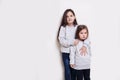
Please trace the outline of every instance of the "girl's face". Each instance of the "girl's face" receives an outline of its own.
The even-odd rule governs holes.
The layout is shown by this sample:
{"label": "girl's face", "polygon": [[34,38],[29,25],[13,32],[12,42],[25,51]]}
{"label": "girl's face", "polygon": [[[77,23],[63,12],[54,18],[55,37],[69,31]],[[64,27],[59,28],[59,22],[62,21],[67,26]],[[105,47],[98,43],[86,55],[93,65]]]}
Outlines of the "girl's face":
{"label": "girl's face", "polygon": [[81,30],[79,33],[79,37],[81,40],[85,40],[87,38],[88,34],[87,30],[85,29]]}
{"label": "girl's face", "polygon": [[73,25],[73,23],[75,19],[75,17],[72,12],[69,11],[67,14],[67,21],[68,25]]}

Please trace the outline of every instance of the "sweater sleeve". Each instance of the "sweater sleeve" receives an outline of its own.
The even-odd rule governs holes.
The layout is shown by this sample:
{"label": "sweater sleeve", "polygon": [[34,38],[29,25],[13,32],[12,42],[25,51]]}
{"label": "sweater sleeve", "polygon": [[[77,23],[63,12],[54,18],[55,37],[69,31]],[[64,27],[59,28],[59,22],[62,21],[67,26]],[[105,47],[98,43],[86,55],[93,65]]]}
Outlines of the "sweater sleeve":
{"label": "sweater sleeve", "polygon": [[89,53],[91,57],[91,43],[89,39],[89,38],[85,40],[83,44],[83,46],[85,46],[89,52]]}
{"label": "sweater sleeve", "polygon": [[71,46],[70,49],[70,64],[75,64],[75,60],[76,48],[75,46]]}
{"label": "sweater sleeve", "polygon": [[88,47],[90,47],[90,41],[88,37],[83,43],[83,46]]}
{"label": "sweater sleeve", "polygon": [[73,45],[74,45],[74,40],[67,40],[66,37],[66,31],[64,27],[61,27],[59,34],[59,37],[58,37],[61,45],[65,47],[69,47]]}

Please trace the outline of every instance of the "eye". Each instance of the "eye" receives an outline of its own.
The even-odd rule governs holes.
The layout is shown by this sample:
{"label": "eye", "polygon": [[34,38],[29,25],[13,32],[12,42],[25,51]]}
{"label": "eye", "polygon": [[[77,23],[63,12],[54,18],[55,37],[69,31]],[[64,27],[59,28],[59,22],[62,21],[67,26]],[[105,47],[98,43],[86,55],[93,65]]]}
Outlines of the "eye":
{"label": "eye", "polygon": [[82,34],[83,34],[83,32],[79,33]]}
{"label": "eye", "polygon": [[87,32],[84,33],[87,34]]}
{"label": "eye", "polygon": [[73,15],[70,15],[70,17],[73,17]]}
{"label": "eye", "polygon": [[65,16],[68,18],[70,16]]}

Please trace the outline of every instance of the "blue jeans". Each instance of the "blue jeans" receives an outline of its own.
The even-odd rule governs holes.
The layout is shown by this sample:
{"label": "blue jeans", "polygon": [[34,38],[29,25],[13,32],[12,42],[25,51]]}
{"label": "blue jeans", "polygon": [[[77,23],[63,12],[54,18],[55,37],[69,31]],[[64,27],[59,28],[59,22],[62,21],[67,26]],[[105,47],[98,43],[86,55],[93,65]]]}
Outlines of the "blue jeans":
{"label": "blue jeans", "polygon": [[[70,77],[72,76],[70,75],[74,75],[74,69],[71,68],[70,65],[69,53],[62,53],[62,57],[64,68],[64,74],[65,80],[74,80]],[[73,74],[71,74],[71,73],[72,73]]]}

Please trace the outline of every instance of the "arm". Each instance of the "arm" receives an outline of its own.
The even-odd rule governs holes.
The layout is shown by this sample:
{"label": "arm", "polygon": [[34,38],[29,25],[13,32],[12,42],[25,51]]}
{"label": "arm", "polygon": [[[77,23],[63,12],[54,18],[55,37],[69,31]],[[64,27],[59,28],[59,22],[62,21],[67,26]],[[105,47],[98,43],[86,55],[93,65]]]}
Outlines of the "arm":
{"label": "arm", "polygon": [[90,47],[90,41],[88,37],[83,43],[83,46],[87,47],[85,48]]}
{"label": "arm", "polygon": [[74,40],[70,40],[72,41],[66,39],[66,31],[64,27],[61,27],[59,34],[59,40],[61,45],[65,47],[71,47],[69,46],[74,45]]}
{"label": "arm", "polygon": [[84,47],[86,47],[86,52],[88,49],[88,51],[91,56],[91,43],[89,39],[89,38],[85,40],[83,44]]}
{"label": "arm", "polygon": [[76,47],[75,46],[71,46],[70,49],[70,66],[71,64],[73,65],[76,64],[74,63],[75,61]]}
{"label": "arm", "polygon": [[81,51],[81,55],[85,55],[84,56],[88,53],[87,51],[88,49],[86,48],[90,48],[90,42],[88,37],[86,40],[84,40],[82,48],[79,50]]}

